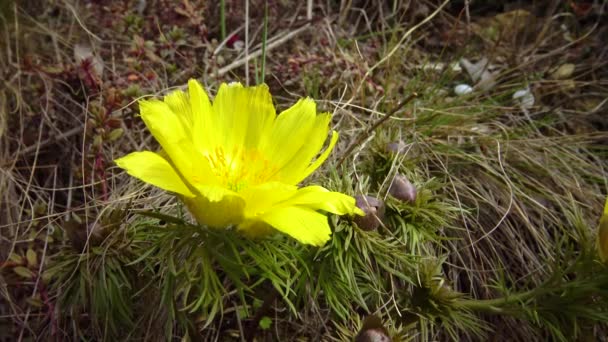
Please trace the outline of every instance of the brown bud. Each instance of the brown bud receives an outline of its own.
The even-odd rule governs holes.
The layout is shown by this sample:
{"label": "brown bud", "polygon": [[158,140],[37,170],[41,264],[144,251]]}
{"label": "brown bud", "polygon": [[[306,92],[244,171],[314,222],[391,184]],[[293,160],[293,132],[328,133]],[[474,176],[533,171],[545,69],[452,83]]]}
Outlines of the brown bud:
{"label": "brown bud", "polygon": [[391,342],[388,332],[384,327],[381,320],[377,315],[371,315],[366,317],[363,323],[363,326],[361,330],[355,338],[355,342]]}
{"label": "brown bud", "polygon": [[404,202],[412,203],[416,200],[417,194],[417,189],[405,176],[401,174],[397,174],[394,178],[392,183],[389,189],[389,193],[394,197]]}
{"label": "brown bud", "polygon": [[369,231],[376,230],[380,226],[381,222],[384,218],[385,206],[383,201],[377,198],[371,196],[363,195],[355,195],[356,202],[356,206],[362,210],[365,214],[365,216],[355,216],[354,221],[358,227],[364,230]]}

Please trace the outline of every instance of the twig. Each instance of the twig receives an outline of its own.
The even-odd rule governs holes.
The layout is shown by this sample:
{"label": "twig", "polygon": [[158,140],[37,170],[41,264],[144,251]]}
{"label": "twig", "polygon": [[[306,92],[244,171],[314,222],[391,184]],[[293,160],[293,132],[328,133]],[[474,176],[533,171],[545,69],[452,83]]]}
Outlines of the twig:
{"label": "twig", "polygon": [[[245,57],[230,64],[220,69],[217,74],[221,76],[234,69],[248,63],[250,59],[256,58],[262,55],[262,49],[259,49]],[[275,40],[271,43],[266,46],[266,53],[284,43],[288,41],[297,35],[301,33],[310,27],[310,24],[307,24],[295,30],[288,33],[284,36]]]}
{"label": "twig", "polygon": [[369,68],[361,79],[361,81],[356,91],[352,93],[357,94],[363,85],[365,80],[371,75],[373,71],[381,65],[388,61],[400,48],[411,35],[415,31],[419,28],[424,25],[435,17],[449,2],[449,0],[445,0],[438,8],[423,20],[419,23],[414,26],[404,33],[397,44],[384,56],[376,63]]}
{"label": "twig", "polygon": [[239,313],[237,305],[234,302],[232,303],[235,309],[236,319],[240,334],[240,341],[242,342],[246,342],[245,338],[245,334]]}
{"label": "twig", "polygon": [[308,0],[307,3],[307,20],[310,21],[312,20],[313,14],[313,0]]}
{"label": "twig", "polygon": [[64,1],[64,3],[69,10],[70,10],[74,17],[77,22],[83,30],[96,40],[103,43],[103,39],[96,35],[86,27],[80,19],[76,10],[72,7],[68,1]]}
{"label": "twig", "polygon": [[[250,58],[249,53],[249,0],[245,0],[245,58],[248,62]],[[246,86],[249,86],[249,64],[245,62],[245,68]]]}
{"label": "twig", "polygon": [[243,25],[241,25],[241,26],[234,30],[229,33],[223,41],[222,40],[218,46],[217,46],[212,55],[215,56],[223,49],[231,38],[236,34],[243,30],[245,26]]}
{"label": "twig", "polygon": [[365,139],[367,137],[382,124],[415,98],[418,97],[418,93],[413,93],[403,101],[387,114],[372,124],[368,129],[363,132],[349,145],[339,161],[338,162],[336,167],[340,166],[350,154],[356,146],[360,145]]}
{"label": "twig", "polygon": [[83,127],[75,127],[57,136],[53,136],[42,141],[34,145],[25,148],[19,151],[17,155],[20,156],[30,153],[37,150],[40,150],[46,146],[59,140],[63,139],[67,140],[68,138],[77,134],[83,130]]}

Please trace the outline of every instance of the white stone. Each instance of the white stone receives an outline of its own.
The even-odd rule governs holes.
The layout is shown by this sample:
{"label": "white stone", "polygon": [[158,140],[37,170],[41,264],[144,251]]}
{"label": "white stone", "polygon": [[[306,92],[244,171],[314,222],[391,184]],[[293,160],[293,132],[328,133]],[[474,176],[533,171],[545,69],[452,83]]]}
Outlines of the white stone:
{"label": "white stone", "polygon": [[466,84],[458,84],[454,89],[454,93],[459,96],[462,96],[470,93],[473,92],[473,88],[470,85]]}
{"label": "white stone", "polygon": [[522,108],[528,109],[534,106],[535,101],[535,97],[534,96],[531,92],[529,88],[525,88],[527,89],[523,89],[516,91],[513,95],[513,99],[517,102],[522,106]]}

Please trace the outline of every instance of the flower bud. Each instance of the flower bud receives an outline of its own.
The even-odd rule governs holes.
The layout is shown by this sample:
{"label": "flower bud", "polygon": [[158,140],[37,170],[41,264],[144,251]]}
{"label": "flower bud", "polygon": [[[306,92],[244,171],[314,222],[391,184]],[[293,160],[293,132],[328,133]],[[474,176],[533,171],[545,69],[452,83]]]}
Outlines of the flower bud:
{"label": "flower bud", "polygon": [[392,341],[389,335],[387,329],[383,325],[381,319],[375,315],[371,315],[366,317],[363,323],[363,326],[361,330],[355,338],[355,342],[388,342]]}
{"label": "flower bud", "polygon": [[392,196],[401,201],[411,203],[415,202],[417,195],[417,189],[405,176],[401,174],[397,174],[394,178],[392,183],[389,189],[389,192]]}
{"label": "flower bud", "polygon": [[383,201],[377,198],[371,196],[363,195],[355,196],[356,202],[356,206],[362,210],[365,214],[365,216],[355,216],[354,221],[358,227],[364,230],[369,231],[376,230],[380,226],[381,222],[384,218],[385,206]]}

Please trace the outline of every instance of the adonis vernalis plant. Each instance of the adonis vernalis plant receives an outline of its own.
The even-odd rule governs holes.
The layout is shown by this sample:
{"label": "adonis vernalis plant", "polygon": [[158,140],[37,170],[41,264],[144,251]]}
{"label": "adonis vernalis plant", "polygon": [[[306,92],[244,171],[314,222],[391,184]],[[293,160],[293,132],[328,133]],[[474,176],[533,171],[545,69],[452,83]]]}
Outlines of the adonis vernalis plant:
{"label": "adonis vernalis plant", "polygon": [[327,139],[331,117],[329,113],[317,114],[315,102],[310,98],[301,99],[293,106],[277,115],[267,85],[244,87],[239,83],[222,84],[212,104],[201,85],[195,80],[189,80],[187,93],[180,90],[168,94],[163,100],[144,100],[140,102],[141,117],[164,151],[160,153],[148,151],[134,152],[115,161],[117,165],[135,177],[179,196],[199,223],[216,228],[234,227],[249,236],[261,236],[277,230],[291,236],[302,243],[322,246],[330,239],[331,231],[325,215],[321,211],[342,215],[363,214],[356,206],[353,197],[317,186],[297,187],[299,183],[311,174],[328,158],[338,139],[338,133],[333,131],[327,148],[320,153]]}

